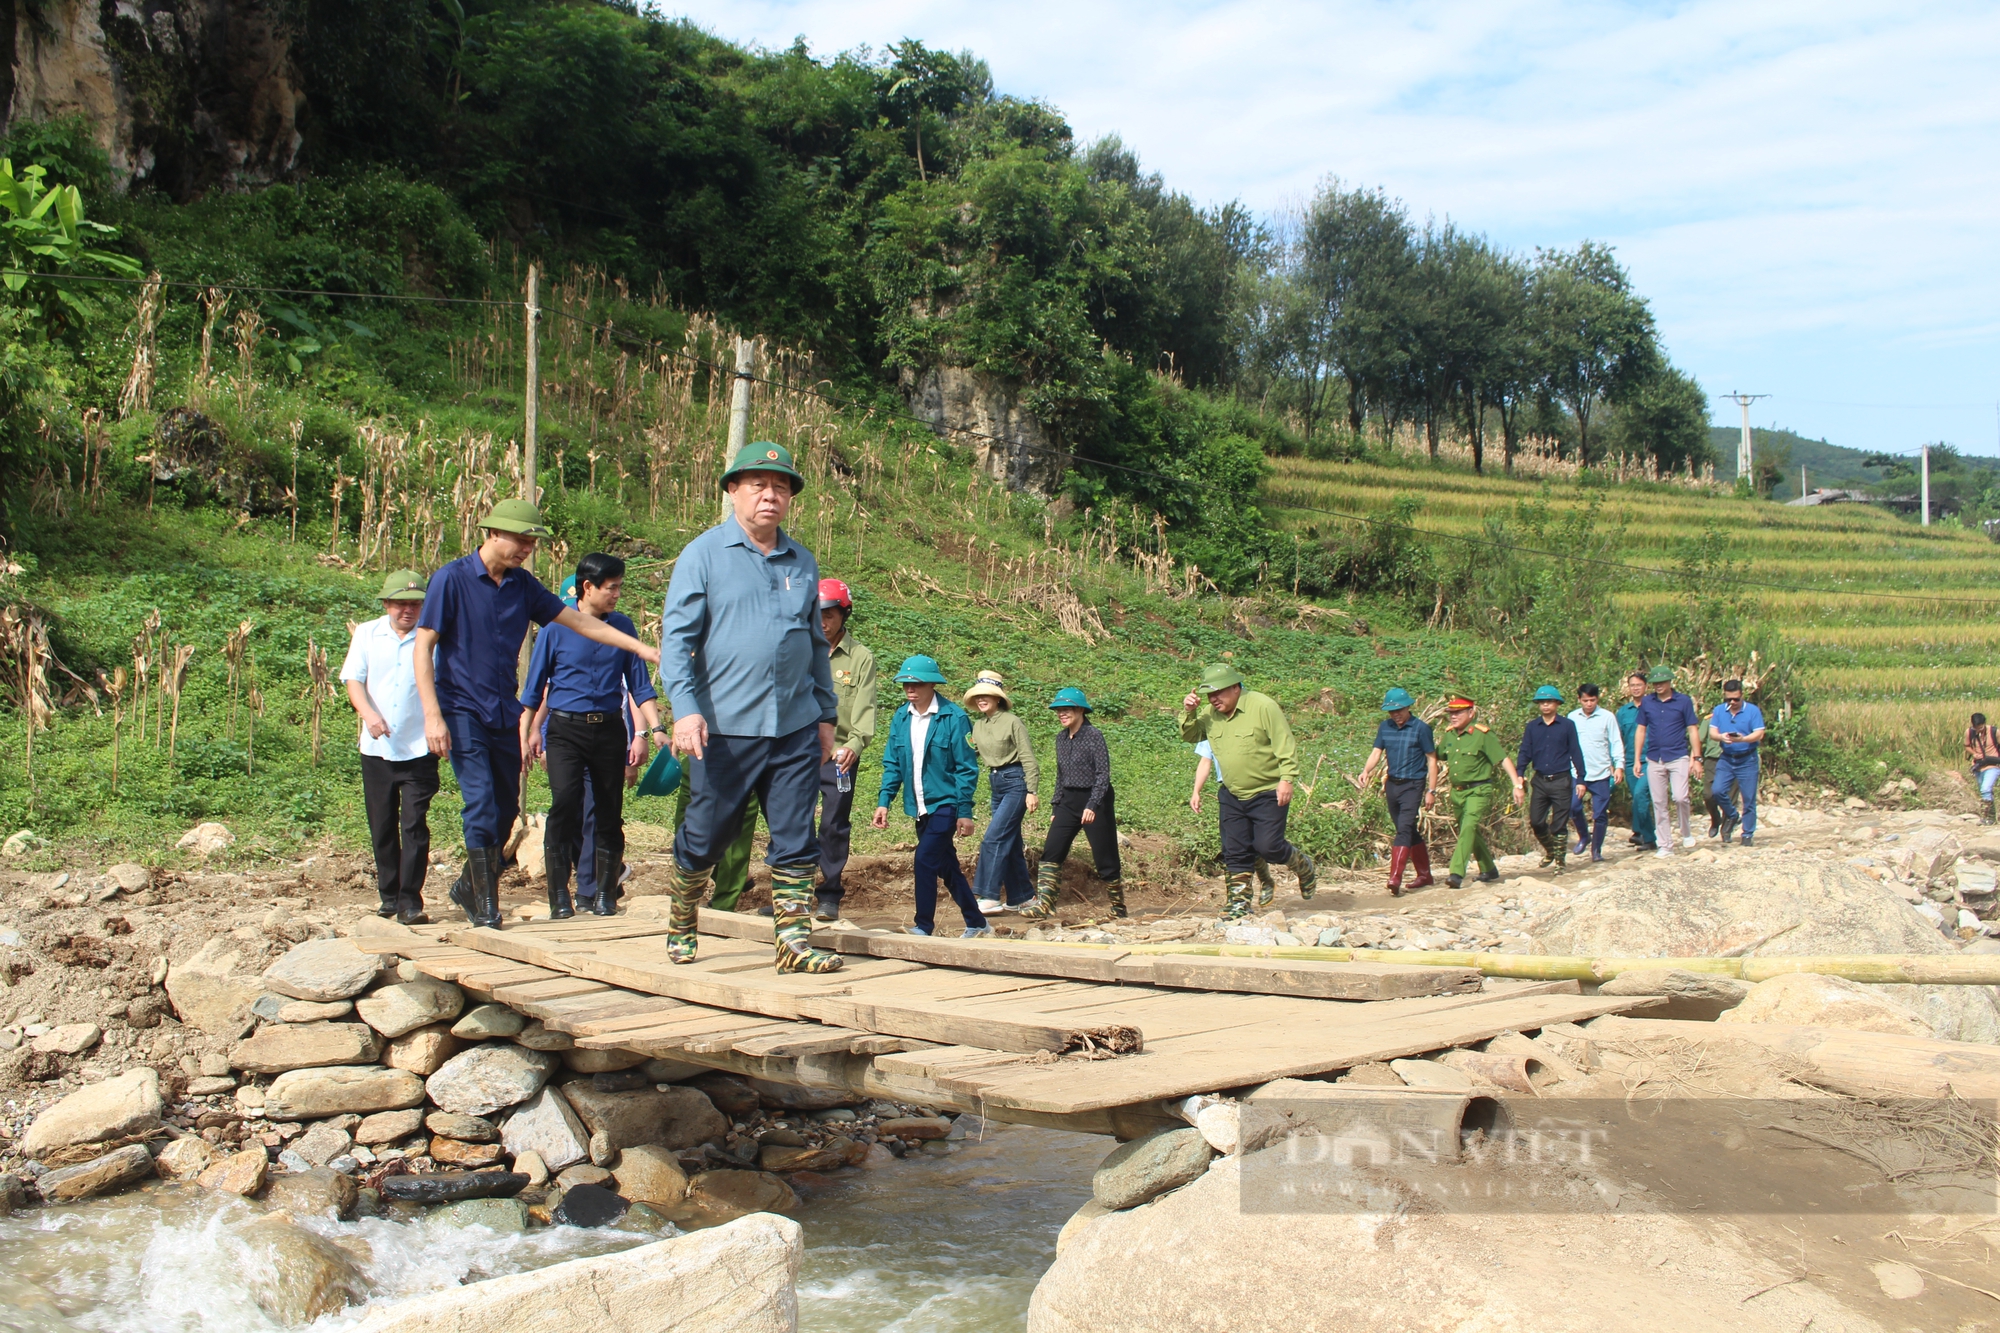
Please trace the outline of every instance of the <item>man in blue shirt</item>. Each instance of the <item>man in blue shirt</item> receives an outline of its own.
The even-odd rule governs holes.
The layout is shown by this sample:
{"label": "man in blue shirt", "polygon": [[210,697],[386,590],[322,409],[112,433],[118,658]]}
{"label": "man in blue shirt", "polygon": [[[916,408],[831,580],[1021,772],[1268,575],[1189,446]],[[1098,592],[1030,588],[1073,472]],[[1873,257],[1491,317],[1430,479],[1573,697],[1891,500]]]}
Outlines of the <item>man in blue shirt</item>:
{"label": "man in blue shirt", "polygon": [[1732,788],[1741,793],[1742,845],[1751,846],[1756,827],[1756,804],[1759,775],[1759,746],[1766,735],[1765,720],[1758,705],[1744,701],[1742,680],[1733,679],[1723,682],[1723,702],[1714,709],[1710,719],[1711,735],[1722,744],[1710,792],[1722,810],[1721,840],[1726,844],[1738,823],[1738,813],[1728,794]]}
{"label": "man in blue shirt", "polygon": [[[546,628],[538,639],[520,700],[525,709],[549,708],[544,754],[552,796],[544,841],[546,878],[551,920],[574,917],[568,885],[580,848],[586,781],[595,808],[593,914],[614,915],[624,847],[622,811],[625,771],[642,757],[643,742],[628,738],[625,722],[628,695],[648,729],[660,728],[655,690],[637,655],[593,641],[558,624]],[[622,588],[626,562],[606,553],[592,553],[580,560],[576,575],[577,611],[636,638],[633,622],[615,610]]]}
{"label": "man in blue shirt", "polygon": [[1418,875],[1410,887],[1417,890],[1434,884],[1427,847],[1417,832],[1419,812],[1434,800],[1438,765],[1433,727],[1413,715],[1414,700],[1407,690],[1399,687],[1386,692],[1381,710],[1388,715],[1378,724],[1378,732],[1359,779],[1365,793],[1377,763],[1383,763],[1386,771],[1384,794],[1394,828],[1388,886],[1391,896],[1400,896],[1404,871],[1413,864]]}
{"label": "man in blue shirt", "polygon": [[412,570],[397,570],[387,575],[380,596],[385,615],[355,627],[340,676],[360,720],[359,746],[365,806],[377,868],[380,917],[394,916],[405,926],[428,923],[421,896],[429,858],[428,808],[439,788],[438,760],[425,745],[422,710],[415,683],[416,626],[425,594],[425,581]]}
{"label": "man in blue shirt", "polygon": [[1634,747],[1645,759],[1656,821],[1663,812],[1669,814],[1655,855],[1668,858],[1673,854],[1675,817],[1684,846],[1692,850],[1697,844],[1691,832],[1689,777],[1699,780],[1702,771],[1695,711],[1690,697],[1673,689],[1673,669],[1661,664],[1647,675],[1654,692],[1641,699]]}
{"label": "man in blue shirt", "polygon": [[732,513],[686,545],[676,562],[662,619],[662,682],[675,718],[672,737],[676,753],[689,757],[690,807],[673,845],[667,954],[675,964],[695,961],[697,906],[712,884],[714,868],[735,836],[748,796],[756,795],[769,830],[776,968],[786,972],[828,973],[842,966],[839,955],[810,948],[812,885],[820,851],[813,824],[822,764],[834,753],[837,712],[829,652],[819,619],[819,570],[813,554],[788,536],[780,526],[804,483],[788,449],[761,441],[740,449],[722,480]]}
{"label": "man in blue shirt", "polygon": [[657,663],[660,654],[626,633],[567,606],[521,566],[532,556],[539,538],[550,534],[538,509],[527,500],[516,499],[497,502],[482,521],[483,539],[480,548],[440,569],[430,583],[417,628],[415,669],[428,751],[449,758],[461,792],[467,869],[450,895],[477,927],[499,925],[498,884],[505,838],[519,814],[522,755],[518,724],[522,707],[515,694],[518,655],[529,624],[560,624],[584,637]]}
{"label": "man in blue shirt", "polygon": [[1586,795],[1585,777],[1587,766],[1575,724],[1561,712],[1562,695],[1554,685],[1542,685],[1533,695],[1539,715],[1527,723],[1516,759],[1518,769],[1525,773],[1531,770],[1530,826],[1544,853],[1539,868],[1553,867],[1553,873],[1561,873],[1566,865],[1568,820],[1573,801]]}
{"label": "man in blue shirt", "polygon": [[1623,736],[1618,718],[1598,707],[1601,694],[1599,686],[1586,683],[1579,688],[1579,707],[1567,715],[1576,729],[1586,762],[1585,783],[1591,802],[1588,819],[1583,799],[1573,802],[1570,816],[1580,836],[1572,851],[1581,854],[1588,849],[1592,862],[1601,862],[1611,791],[1625,765]]}

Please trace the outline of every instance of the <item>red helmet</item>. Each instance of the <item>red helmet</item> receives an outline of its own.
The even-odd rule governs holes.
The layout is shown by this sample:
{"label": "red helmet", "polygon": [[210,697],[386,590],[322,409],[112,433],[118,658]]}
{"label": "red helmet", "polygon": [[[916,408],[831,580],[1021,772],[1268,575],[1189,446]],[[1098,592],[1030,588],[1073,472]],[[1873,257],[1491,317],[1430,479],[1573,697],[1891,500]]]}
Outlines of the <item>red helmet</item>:
{"label": "red helmet", "polygon": [[819,581],[818,592],[818,607],[822,610],[836,607],[851,613],[852,605],[852,596],[847,586],[842,581],[832,578],[824,578]]}

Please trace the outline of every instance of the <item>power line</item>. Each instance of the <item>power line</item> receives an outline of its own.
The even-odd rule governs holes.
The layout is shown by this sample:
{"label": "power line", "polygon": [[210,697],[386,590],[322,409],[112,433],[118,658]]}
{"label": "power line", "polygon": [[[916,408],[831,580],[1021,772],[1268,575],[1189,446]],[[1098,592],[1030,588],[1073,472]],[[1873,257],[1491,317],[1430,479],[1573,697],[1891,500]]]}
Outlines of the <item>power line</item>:
{"label": "power line", "polygon": [[[524,302],[489,298],[464,298],[407,294],[283,288],[238,284],[221,281],[207,282],[179,280],[162,280],[160,286],[193,290],[219,290],[228,292],[323,297],[428,304],[472,305],[494,307],[521,307]],[[154,278],[130,278],[105,275],[57,274],[15,269],[0,269],[0,277],[21,277],[44,280],[92,282],[131,286],[145,286]]]}

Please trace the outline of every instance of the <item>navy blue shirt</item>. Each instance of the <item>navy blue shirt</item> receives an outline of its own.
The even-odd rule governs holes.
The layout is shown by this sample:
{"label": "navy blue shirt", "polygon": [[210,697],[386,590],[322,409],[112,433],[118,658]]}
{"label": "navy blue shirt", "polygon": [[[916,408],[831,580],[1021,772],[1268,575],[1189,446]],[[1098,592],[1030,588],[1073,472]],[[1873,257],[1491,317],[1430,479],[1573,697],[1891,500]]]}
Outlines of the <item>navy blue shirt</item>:
{"label": "navy blue shirt", "polygon": [[1697,725],[1697,718],[1689,695],[1676,691],[1664,702],[1654,693],[1648,692],[1639,703],[1638,724],[1647,729],[1644,759],[1650,762],[1666,763],[1690,757],[1688,729]]}
{"label": "navy blue shirt", "polygon": [[440,712],[469,714],[489,729],[514,729],[522,708],[515,695],[518,654],[530,621],[546,626],[566,609],[563,602],[523,568],[508,571],[497,586],[488,574],[476,550],[442,568],[431,578],[417,627],[438,632],[435,665],[436,696]]}
{"label": "navy blue shirt", "polygon": [[1388,777],[1400,780],[1422,780],[1428,777],[1427,756],[1435,753],[1435,740],[1432,726],[1413,715],[1402,728],[1386,717],[1380,721],[1374,745],[1384,753]]}
{"label": "navy blue shirt", "polygon": [[[1710,719],[1711,735],[1719,739],[1724,732],[1748,735],[1767,726],[1759,705],[1745,700],[1739,706],[1739,711],[1732,714],[1726,701],[1715,706]],[[1752,757],[1758,753],[1758,742],[1720,742],[1723,756],[1734,758]]]}
{"label": "navy blue shirt", "polygon": [[1539,716],[1529,719],[1517,755],[1517,768],[1525,773],[1531,766],[1537,774],[1549,777],[1568,774],[1571,782],[1584,783],[1587,766],[1574,723],[1559,714],[1553,723],[1544,722]]}
{"label": "navy blue shirt", "polygon": [[[548,707],[562,712],[623,711],[627,691],[634,703],[643,703],[658,697],[641,658],[632,652],[603,645],[561,625],[551,625],[538,636],[520,701],[527,710],[540,705],[546,687]],[[611,612],[604,623],[637,638],[635,624],[622,613]]]}

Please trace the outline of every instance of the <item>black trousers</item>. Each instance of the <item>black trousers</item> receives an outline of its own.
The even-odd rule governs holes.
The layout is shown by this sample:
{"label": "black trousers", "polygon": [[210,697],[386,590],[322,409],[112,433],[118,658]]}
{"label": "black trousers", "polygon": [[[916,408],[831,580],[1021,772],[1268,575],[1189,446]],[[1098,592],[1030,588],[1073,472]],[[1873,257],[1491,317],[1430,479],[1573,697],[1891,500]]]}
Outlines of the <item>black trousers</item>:
{"label": "black trousers", "polygon": [[1059,787],[1051,812],[1049,829],[1044,841],[1039,863],[1059,865],[1066,859],[1079,831],[1086,837],[1092,853],[1096,875],[1100,880],[1113,881],[1122,879],[1115,808],[1115,789],[1109,790],[1092,823],[1084,824],[1081,818],[1089,796],[1088,789]]}
{"label": "black trousers", "polygon": [[1530,824],[1537,838],[1544,846],[1559,849],[1566,845],[1568,823],[1576,783],[1568,773],[1551,776],[1536,771],[1531,779]]}
{"label": "black trousers", "polygon": [[1247,799],[1239,798],[1224,785],[1218,792],[1219,825],[1224,866],[1232,874],[1254,871],[1259,860],[1278,866],[1290,864],[1295,850],[1286,839],[1288,808],[1278,804],[1275,790],[1260,793]]}
{"label": "black trousers", "polygon": [[[818,837],[820,870],[824,880],[818,892],[839,902],[844,893],[841,877],[850,854],[852,830],[851,815],[855,795],[853,781],[845,792],[839,790],[839,766],[829,759],[820,765]],[[853,777],[859,779],[858,763]]]}
{"label": "black trousers", "polygon": [[1385,798],[1395,831],[1392,846],[1401,847],[1414,847],[1422,842],[1417,831],[1419,814],[1421,810],[1426,779],[1398,779],[1390,776],[1385,783]]}
{"label": "black trousers", "polygon": [[551,807],[546,825],[544,847],[547,879],[551,888],[568,886],[582,841],[583,806],[586,773],[595,806],[595,854],[611,866],[610,883],[597,886],[616,897],[617,874],[624,855],[622,809],[627,741],[622,713],[606,709],[599,723],[550,714],[545,737],[545,763],[551,790]]}
{"label": "black trousers", "polygon": [[361,758],[364,802],[375,857],[381,905],[421,908],[429,854],[428,808],[440,785],[439,757],[429,754],[411,760],[395,761],[365,754]]}

